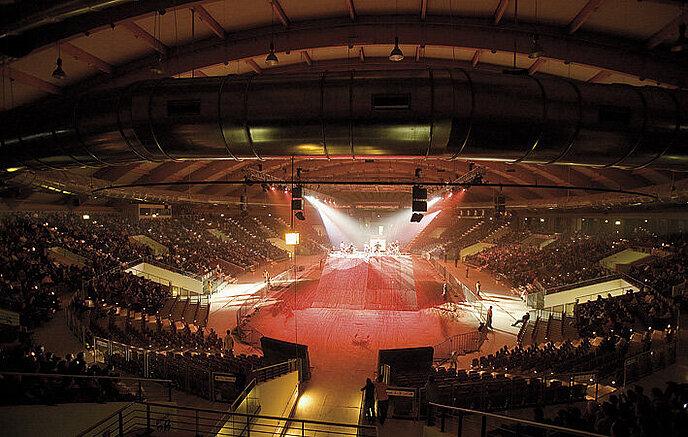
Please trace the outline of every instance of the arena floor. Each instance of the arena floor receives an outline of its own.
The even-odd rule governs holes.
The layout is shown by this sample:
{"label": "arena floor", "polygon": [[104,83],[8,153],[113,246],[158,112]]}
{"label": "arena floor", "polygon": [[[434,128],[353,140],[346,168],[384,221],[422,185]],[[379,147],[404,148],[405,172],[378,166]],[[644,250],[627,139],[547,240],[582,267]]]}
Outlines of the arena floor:
{"label": "arena floor", "polygon": [[[442,279],[428,262],[419,257],[406,255],[367,256],[362,254],[332,254],[321,264],[319,259],[297,260],[297,264],[304,267],[298,282],[273,295],[268,303],[251,317],[250,326],[266,336],[308,345],[313,377],[308,383],[296,411],[297,418],[353,423],[357,423],[361,398],[360,388],[368,377],[373,377],[379,349],[431,346],[438,344],[448,337],[475,329],[478,323],[469,306],[447,304],[442,297]],[[235,310],[255,288],[255,283],[237,284],[223,295],[214,297],[210,325],[220,333],[235,325]],[[495,322],[499,321],[499,308],[495,308]]]}

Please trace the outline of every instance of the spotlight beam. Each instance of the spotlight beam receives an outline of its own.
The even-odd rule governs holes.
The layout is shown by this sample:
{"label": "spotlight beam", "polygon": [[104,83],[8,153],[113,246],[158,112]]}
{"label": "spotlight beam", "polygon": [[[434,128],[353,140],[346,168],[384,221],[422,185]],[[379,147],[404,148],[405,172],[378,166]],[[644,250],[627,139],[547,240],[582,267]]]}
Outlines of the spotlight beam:
{"label": "spotlight beam", "polygon": [[[660,200],[658,195],[629,190],[595,187],[560,185],[522,184],[502,183],[458,183],[436,182],[423,182],[422,185],[427,186],[450,187],[460,187],[464,188],[475,187],[508,188],[524,188],[533,189],[586,191],[625,194],[646,197],[655,200]],[[188,181],[142,183],[132,184],[113,185],[92,190],[92,193],[115,189],[150,187],[159,186],[222,185],[245,185],[259,184],[264,181],[245,179],[241,180]],[[399,181],[343,181],[321,180],[306,181],[302,180],[300,185],[316,185],[383,186],[407,186],[411,187],[418,184],[418,181],[409,182]],[[283,181],[274,181],[274,183],[285,184],[291,184],[289,180]]]}

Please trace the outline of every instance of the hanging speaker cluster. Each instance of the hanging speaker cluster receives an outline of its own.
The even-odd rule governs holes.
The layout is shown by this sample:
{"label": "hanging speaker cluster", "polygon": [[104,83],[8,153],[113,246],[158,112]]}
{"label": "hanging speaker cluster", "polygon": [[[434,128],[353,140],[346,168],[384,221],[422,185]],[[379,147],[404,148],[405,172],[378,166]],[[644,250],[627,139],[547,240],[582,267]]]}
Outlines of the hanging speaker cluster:
{"label": "hanging speaker cluster", "polygon": [[297,219],[301,220],[305,220],[305,217],[303,209],[303,187],[300,185],[296,185],[292,190],[292,196],[291,205],[292,213]]}
{"label": "hanging speaker cluster", "polygon": [[423,217],[423,212],[427,212],[427,189],[419,185],[413,185],[412,211],[411,222],[420,222]]}

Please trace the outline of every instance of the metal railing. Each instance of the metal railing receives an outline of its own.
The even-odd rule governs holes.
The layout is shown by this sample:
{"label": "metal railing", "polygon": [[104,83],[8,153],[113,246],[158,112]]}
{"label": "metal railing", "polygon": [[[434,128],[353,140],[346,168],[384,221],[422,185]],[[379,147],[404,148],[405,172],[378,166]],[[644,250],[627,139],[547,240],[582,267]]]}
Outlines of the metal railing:
{"label": "metal railing", "polygon": [[[488,379],[473,379],[458,381],[450,383],[442,377],[442,373],[435,375],[437,380],[441,381],[438,402],[456,407],[478,409],[482,411],[498,411],[546,405],[566,404],[588,400],[596,400],[598,395],[598,376],[595,371],[585,372],[543,375],[543,376],[534,375],[529,377],[512,376],[508,377],[503,373],[498,373]],[[425,401],[425,389],[421,388],[417,391],[421,401]]]}
{"label": "metal railing", "polygon": [[477,316],[481,322],[486,320],[487,308],[483,302],[471,288],[460,280],[450,272],[443,263],[434,257],[430,257],[429,260],[431,264],[444,279],[452,291],[457,290],[461,292],[466,302],[472,305],[474,310],[473,314]]}
{"label": "metal railing", "polygon": [[430,425],[434,424],[435,419],[439,419],[440,432],[449,432],[452,427],[453,434],[459,437],[466,435],[485,437],[489,435],[533,437],[543,437],[553,435],[571,435],[591,437],[607,437],[601,434],[567,428],[499,414],[449,406],[432,402],[428,404],[432,413],[430,417]]}
{"label": "metal railing", "polygon": [[[620,385],[624,387],[629,384],[655,372],[663,369],[672,364],[676,363],[677,351],[678,348],[677,341],[676,341],[657,347],[651,350],[633,356],[626,359],[623,364],[623,380]],[[678,332],[674,335],[678,336]]]}
{"label": "metal railing", "polygon": [[[44,373],[35,373],[0,371],[0,376],[17,378],[22,381],[37,379],[43,379],[40,383],[43,387],[44,394],[48,392],[54,382],[56,387],[52,387],[57,395],[65,395],[63,381],[72,379],[95,382],[105,393],[96,394],[93,390],[94,386],[89,387],[85,393],[93,401],[105,401],[109,393],[110,401],[117,401],[138,399],[140,401],[147,400],[172,401],[172,381],[168,379],[157,379],[120,376],[102,376]],[[118,383],[119,389],[114,388],[114,383]],[[131,396],[127,399],[121,399],[127,395]]]}
{"label": "metal railing", "polygon": [[237,436],[263,435],[267,436],[280,435],[295,437],[331,434],[343,437],[352,436],[377,437],[377,428],[373,426],[295,419],[273,416],[240,413],[145,402],[134,402],[95,424],[86,430],[77,435],[77,437],[100,437],[106,435],[114,437],[123,437],[132,433],[172,433],[176,436],[193,436],[210,435],[239,437]]}
{"label": "metal railing", "polygon": [[474,352],[479,351],[486,338],[486,331],[482,332],[478,331],[472,331],[465,333],[455,335],[446,339],[440,343],[434,346],[434,356],[435,360],[445,361],[451,357],[452,351],[459,355],[463,355]]}

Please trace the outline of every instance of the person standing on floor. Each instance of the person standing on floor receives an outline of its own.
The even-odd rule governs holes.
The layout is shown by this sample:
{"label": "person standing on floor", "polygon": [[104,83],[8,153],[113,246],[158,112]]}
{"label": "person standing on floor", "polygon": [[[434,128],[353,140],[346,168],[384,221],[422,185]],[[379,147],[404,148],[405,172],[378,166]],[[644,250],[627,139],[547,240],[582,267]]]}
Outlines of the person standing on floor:
{"label": "person standing on floor", "polygon": [[364,392],[364,402],[363,406],[364,410],[364,416],[369,422],[373,422],[375,419],[375,386],[372,382],[370,378],[367,378],[365,386],[361,388],[361,391]]}
{"label": "person standing on floor", "polygon": [[489,306],[489,307],[486,314],[486,327],[489,329],[493,329],[492,325],[492,321],[493,313],[492,306]]}
{"label": "person standing on floor", "polygon": [[477,297],[480,297],[481,287],[480,281],[477,281],[476,284],[476,289]]}
{"label": "person standing on floor", "polygon": [[375,384],[375,392],[377,400],[377,415],[381,425],[384,425],[387,415],[389,399],[387,392],[387,385],[384,381],[382,375],[379,375]]}
{"label": "person standing on floor", "polygon": [[226,335],[224,341],[224,347],[226,352],[234,354],[233,353],[233,349],[234,343],[233,338],[231,332],[232,331],[228,329],[227,331],[226,329]]}
{"label": "person standing on floor", "polygon": [[466,278],[470,277],[469,276],[469,266],[466,266]]}
{"label": "person standing on floor", "polygon": [[434,376],[430,376],[424,388],[425,390],[426,396],[427,424],[429,426],[434,426],[434,407],[430,403],[439,403],[439,387],[435,380]]}

